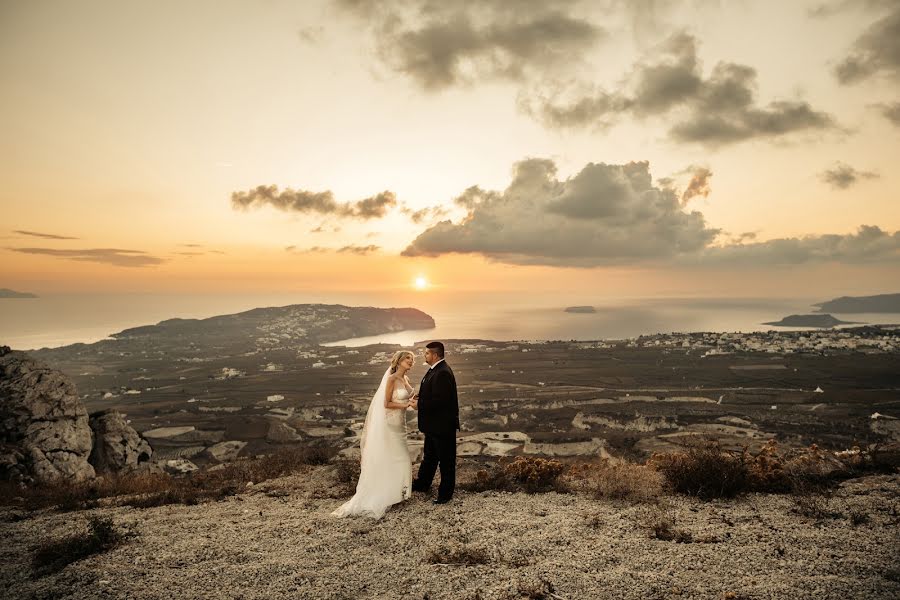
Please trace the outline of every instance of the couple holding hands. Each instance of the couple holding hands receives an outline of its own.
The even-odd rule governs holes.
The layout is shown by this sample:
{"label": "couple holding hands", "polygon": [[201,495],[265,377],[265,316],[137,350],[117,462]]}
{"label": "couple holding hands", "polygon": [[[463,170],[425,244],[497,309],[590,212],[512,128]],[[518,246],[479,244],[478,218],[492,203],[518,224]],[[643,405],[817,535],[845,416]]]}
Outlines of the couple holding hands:
{"label": "couple holding hands", "polygon": [[[455,486],[456,432],[460,428],[457,389],[453,372],[444,359],[444,345],[440,342],[430,342],[424,348],[424,360],[429,367],[416,393],[409,381],[408,373],[415,363],[415,355],[409,351],[399,351],[395,353],[370,403],[361,436],[361,471],[355,495],[331,514],[339,517],[359,515],[381,518],[388,507],[410,497],[412,491],[428,493],[434,476],[439,467],[441,473],[437,497],[432,503],[441,504],[451,501]],[[412,464],[406,442],[406,410],[410,408],[418,411],[418,429],[425,434],[423,459],[416,478],[412,480]]]}

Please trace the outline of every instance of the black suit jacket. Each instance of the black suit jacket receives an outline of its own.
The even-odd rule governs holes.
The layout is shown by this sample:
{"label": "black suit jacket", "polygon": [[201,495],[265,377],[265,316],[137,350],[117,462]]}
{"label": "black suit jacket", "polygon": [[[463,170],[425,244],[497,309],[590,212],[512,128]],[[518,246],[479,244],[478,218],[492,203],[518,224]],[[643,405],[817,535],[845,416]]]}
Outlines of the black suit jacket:
{"label": "black suit jacket", "polygon": [[421,432],[428,434],[444,434],[455,435],[456,430],[460,429],[458,400],[456,383],[454,375],[446,361],[442,361],[429,370],[424,376],[419,389],[418,410],[418,427]]}

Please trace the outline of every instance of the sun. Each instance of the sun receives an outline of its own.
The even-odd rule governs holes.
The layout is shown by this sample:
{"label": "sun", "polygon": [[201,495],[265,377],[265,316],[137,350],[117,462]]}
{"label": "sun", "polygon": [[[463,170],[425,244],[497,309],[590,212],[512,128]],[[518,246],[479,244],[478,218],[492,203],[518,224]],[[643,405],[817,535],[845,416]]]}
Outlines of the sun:
{"label": "sun", "polygon": [[423,290],[427,288],[428,282],[426,278],[422,276],[420,276],[415,279],[414,283],[414,287],[419,290]]}

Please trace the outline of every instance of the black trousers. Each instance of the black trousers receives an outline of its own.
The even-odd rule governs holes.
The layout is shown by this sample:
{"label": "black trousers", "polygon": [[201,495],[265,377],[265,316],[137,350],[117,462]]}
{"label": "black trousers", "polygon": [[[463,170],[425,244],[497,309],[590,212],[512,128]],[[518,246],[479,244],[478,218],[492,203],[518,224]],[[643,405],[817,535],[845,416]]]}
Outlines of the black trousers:
{"label": "black trousers", "polygon": [[455,432],[444,434],[426,433],[424,441],[424,456],[418,472],[418,476],[412,483],[413,490],[426,491],[430,489],[436,470],[440,468],[441,479],[438,490],[438,498],[444,499],[452,498],[455,487],[456,445],[456,437]]}

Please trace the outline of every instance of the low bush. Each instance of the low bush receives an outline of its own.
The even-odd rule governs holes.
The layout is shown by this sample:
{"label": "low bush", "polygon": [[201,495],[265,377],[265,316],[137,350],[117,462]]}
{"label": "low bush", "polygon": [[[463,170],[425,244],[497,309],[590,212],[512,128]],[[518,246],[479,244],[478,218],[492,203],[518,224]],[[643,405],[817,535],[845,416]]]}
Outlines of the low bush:
{"label": "low bush", "polygon": [[141,508],[177,503],[194,504],[210,500],[217,500],[233,495],[251,483],[257,483],[289,474],[311,465],[318,465],[331,459],[336,453],[335,449],[322,445],[305,446],[296,445],[280,447],[276,452],[261,458],[245,459],[230,463],[216,470],[200,470],[184,476],[174,476],[164,473],[151,473],[143,472],[104,476],[84,482],[71,482],[63,481],[28,487],[7,485],[0,490],[0,504],[17,505],[33,509],[52,507],[65,511],[97,507],[104,498],[123,498],[120,503]]}
{"label": "low bush", "polygon": [[594,471],[589,481],[592,485],[594,494],[598,499],[610,499],[636,501],[647,501],[659,497],[663,490],[664,479],[663,475],[653,468],[645,465],[632,463],[624,463],[612,464],[604,460]]}
{"label": "low bush", "polygon": [[683,452],[653,454],[648,464],[663,474],[672,489],[676,492],[707,499],[726,497],[732,497],[748,489],[748,468],[742,457],[723,450],[716,441],[710,441],[690,446]]}
{"label": "low bush", "polygon": [[476,472],[474,481],[461,484],[462,488],[471,491],[486,491],[490,490],[511,491],[524,491],[528,493],[536,493],[552,491],[567,492],[568,488],[560,476],[567,470],[564,464],[557,460],[528,456],[521,456],[511,460],[502,458],[494,465]]}
{"label": "low bush", "polygon": [[486,564],[490,562],[490,557],[488,552],[485,548],[462,544],[464,545],[442,546],[431,550],[427,558],[428,562],[432,564],[459,565],[473,565]]}
{"label": "low bush", "polygon": [[49,541],[37,547],[32,561],[32,570],[37,577],[61,571],[67,565],[92,555],[105,552],[117,546],[132,535],[118,531],[111,519],[107,517],[92,517],[89,521],[87,531],[83,532],[58,540]]}

